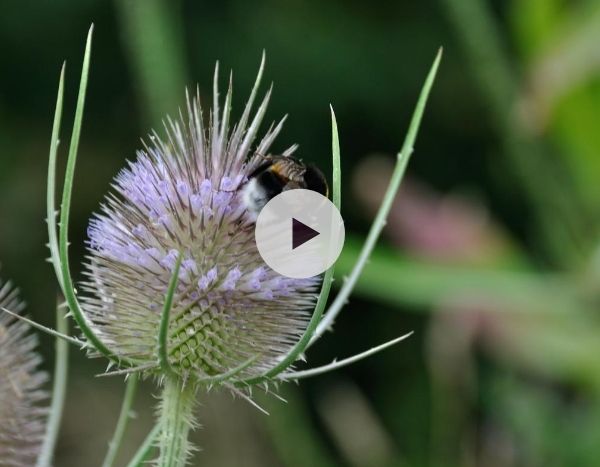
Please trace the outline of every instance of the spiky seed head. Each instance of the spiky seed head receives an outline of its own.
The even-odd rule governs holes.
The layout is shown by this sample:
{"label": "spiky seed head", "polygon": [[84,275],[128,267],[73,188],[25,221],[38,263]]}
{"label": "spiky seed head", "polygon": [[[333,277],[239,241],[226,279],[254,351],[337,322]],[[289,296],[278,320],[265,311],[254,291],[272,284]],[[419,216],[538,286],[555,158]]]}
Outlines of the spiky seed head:
{"label": "spiky seed head", "polygon": [[[29,332],[29,326],[21,321],[17,321],[7,313],[0,311],[0,466],[29,466],[34,465],[41,447],[45,430],[45,422],[47,415],[47,408],[44,404],[48,394],[41,388],[47,380],[47,374],[38,370],[42,358],[34,351],[37,344],[36,336]],[[10,287],[10,283],[4,284],[0,280],[0,307],[19,313],[23,307],[16,290]]]}
{"label": "spiky seed head", "polygon": [[272,126],[260,142],[251,150],[270,97],[268,91],[252,119],[250,114],[262,71],[262,64],[255,86],[239,122],[230,131],[231,79],[223,110],[219,108],[216,70],[212,110],[206,127],[199,96],[187,100],[187,113],[165,123],[165,138],[153,133],[135,160],[119,173],[100,213],[94,216],[89,225],[89,243],[83,304],[84,312],[94,330],[112,352],[146,366],[158,362],[157,338],[165,294],[179,254],[182,259],[170,320],[167,343],[170,366],[183,377],[204,377],[222,374],[249,361],[254,362],[235,377],[256,376],[271,368],[295,343],[304,330],[315,302],[318,279],[294,279],[281,276],[266,266],[258,253],[254,238],[254,220],[244,205],[241,190],[258,161],[258,154],[266,154],[284,122]]}

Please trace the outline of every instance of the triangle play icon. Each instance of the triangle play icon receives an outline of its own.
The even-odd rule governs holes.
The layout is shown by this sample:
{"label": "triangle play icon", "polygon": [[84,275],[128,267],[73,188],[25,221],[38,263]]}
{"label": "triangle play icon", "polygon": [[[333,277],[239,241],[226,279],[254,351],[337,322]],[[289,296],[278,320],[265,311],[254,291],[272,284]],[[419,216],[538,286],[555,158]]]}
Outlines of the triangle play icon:
{"label": "triangle play icon", "polygon": [[320,233],[305,224],[294,218],[292,218],[292,249],[295,249],[300,246],[319,235]]}

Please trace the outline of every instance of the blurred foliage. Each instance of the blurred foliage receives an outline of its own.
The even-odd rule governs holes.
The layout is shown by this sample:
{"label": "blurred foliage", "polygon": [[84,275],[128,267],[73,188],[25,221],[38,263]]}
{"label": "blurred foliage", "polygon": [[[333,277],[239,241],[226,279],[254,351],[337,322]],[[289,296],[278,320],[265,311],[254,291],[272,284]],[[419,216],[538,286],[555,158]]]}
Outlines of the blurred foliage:
{"label": "blurred foliage", "polygon": [[[410,186],[400,194],[390,216],[386,237],[373,257],[326,347],[316,346],[307,357],[316,364],[343,357],[410,330],[416,334],[400,346],[337,373],[282,388],[287,404],[267,397],[270,418],[227,395],[208,395],[198,414],[205,427],[194,435],[202,448],[197,465],[292,466],[595,466],[600,455],[600,363],[599,277],[600,165],[600,3],[596,0],[429,0],[422,2],[368,2],[332,0],[194,2],[190,0],[58,0],[50,2],[6,0],[0,16],[1,71],[0,76],[0,252],[2,275],[20,284],[32,315],[44,324],[52,323],[56,284],[45,258],[44,183],[52,114],[60,65],[67,58],[66,116],[72,113],[85,34],[91,21],[97,25],[72,216],[73,259],[83,256],[86,224],[125,160],[134,158],[142,137],[183,103],[185,85],[208,95],[215,61],[220,60],[222,81],[234,70],[234,113],[242,107],[264,48],[267,53],[267,79],[276,83],[269,118],[291,115],[275,149],[299,142],[299,155],[330,171],[329,102],[335,107],[340,130],[347,243],[339,262],[338,281],[350,270],[389,174],[383,162],[398,150],[422,80],[439,45],[444,45],[445,55],[409,170]],[[96,465],[101,461],[118,412],[121,381],[92,378],[102,367],[76,357],[56,465]],[[124,462],[149,429],[154,389],[148,382],[136,406],[140,414],[119,460]],[[51,361],[52,343],[44,336],[46,361]]]}

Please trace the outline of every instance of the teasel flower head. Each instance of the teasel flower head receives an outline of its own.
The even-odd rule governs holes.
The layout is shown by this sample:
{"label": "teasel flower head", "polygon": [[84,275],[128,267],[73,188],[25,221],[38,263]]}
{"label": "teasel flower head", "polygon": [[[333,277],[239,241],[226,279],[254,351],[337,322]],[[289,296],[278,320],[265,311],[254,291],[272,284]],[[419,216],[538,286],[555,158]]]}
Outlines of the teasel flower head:
{"label": "teasel flower head", "polygon": [[[42,359],[35,351],[37,340],[35,335],[29,333],[29,326],[22,321],[18,321],[6,312],[0,311],[0,466],[30,466],[35,464],[41,448],[45,431],[47,409],[44,405],[49,395],[41,388],[47,380],[47,374],[37,369]],[[17,291],[11,287],[10,282],[3,285],[0,281],[0,310],[5,309],[16,313],[22,311],[23,303],[19,300]]]}
{"label": "teasel flower head", "polygon": [[[179,377],[204,378],[224,374],[249,361],[236,377],[249,378],[262,374],[278,362],[298,340],[305,329],[315,303],[319,279],[293,279],[282,276],[270,269],[260,257],[254,239],[255,220],[244,204],[242,190],[261,155],[267,154],[283,123],[273,124],[257,145],[255,140],[271,94],[269,89],[253,117],[251,113],[263,66],[238,124],[229,125],[232,95],[231,80],[222,110],[219,102],[217,65],[212,108],[208,117],[203,111],[199,95],[187,99],[187,108],[176,120],[166,119],[164,136],[152,133],[135,160],[119,173],[113,184],[114,191],[107,196],[100,213],[94,216],[88,227],[89,242],[82,308],[91,328],[113,354],[147,368],[152,367],[159,360],[157,342],[165,296],[174,271],[179,267],[166,340],[168,363]],[[293,146],[283,153],[293,153]]]}

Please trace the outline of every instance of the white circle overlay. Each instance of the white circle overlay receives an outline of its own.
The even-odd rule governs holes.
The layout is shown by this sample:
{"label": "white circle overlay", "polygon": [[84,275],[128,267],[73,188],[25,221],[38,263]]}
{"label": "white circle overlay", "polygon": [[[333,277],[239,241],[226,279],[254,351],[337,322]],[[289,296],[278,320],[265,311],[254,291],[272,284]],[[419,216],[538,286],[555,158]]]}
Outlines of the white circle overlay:
{"label": "white circle overlay", "polygon": [[[328,198],[314,191],[305,189],[293,189],[285,191],[274,197],[263,207],[256,220],[255,239],[258,250],[265,263],[279,274],[292,278],[310,278],[322,273],[334,264],[342,250],[345,237],[344,222],[337,208]],[[293,248],[294,236],[292,225],[299,223],[315,231],[311,238]],[[296,230],[296,243],[299,243],[298,230]]]}

